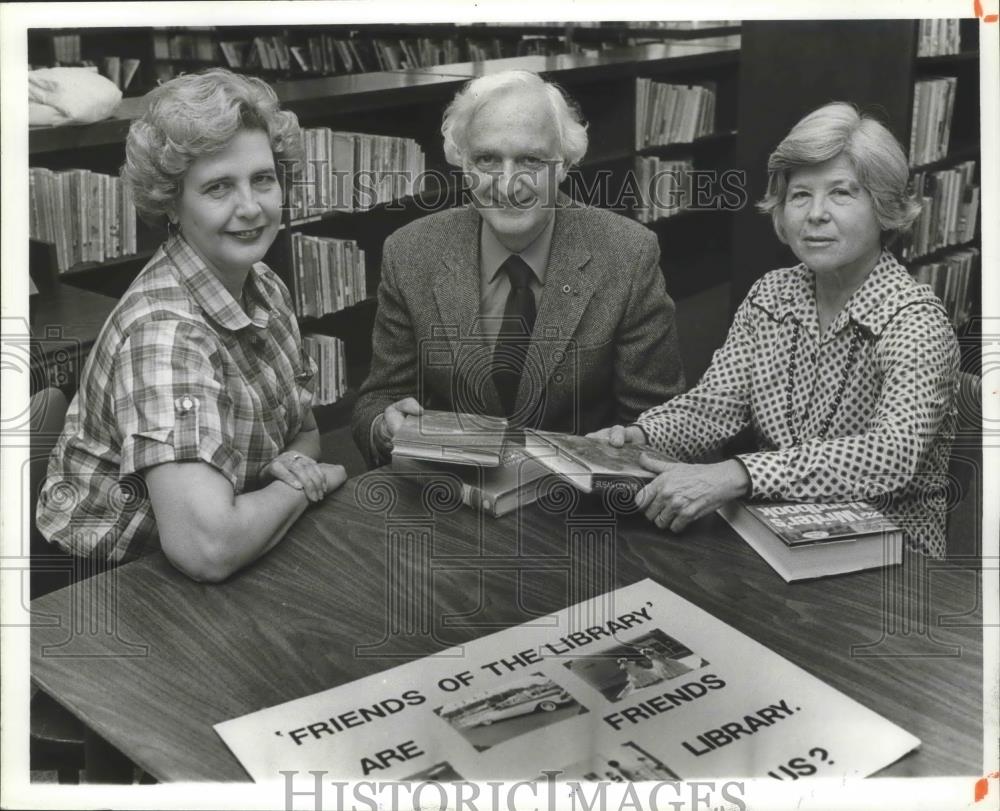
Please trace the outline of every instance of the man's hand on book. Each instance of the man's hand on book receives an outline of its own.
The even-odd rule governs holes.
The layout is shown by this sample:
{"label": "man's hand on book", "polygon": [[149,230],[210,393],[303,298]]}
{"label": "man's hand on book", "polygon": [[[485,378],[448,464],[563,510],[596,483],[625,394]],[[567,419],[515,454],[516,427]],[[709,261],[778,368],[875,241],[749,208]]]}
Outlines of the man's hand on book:
{"label": "man's hand on book", "polygon": [[636,425],[623,426],[616,425],[585,435],[589,438],[606,442],[613,447],[622,447],[627,444],[643,445],[648,443],[642,430]]}
{"label": "man's hand on book", "polygon": [[386,456],[391,452],[393,438],[402,425],[407,415],[418,416],[423,413],[423,408],[414,397],[406,397],[390,405],[375,419],[372,432],[372,439],[379,454]]}
{"label": "man's hand on book", "polygon": [[750,479],[743,465],[734,459],[714,464],[690,464],[665,462],[643,453],[640,457],[640,464],[647,469],[658,474],[654,480],[643,487],[636,495],[636,504],[657,527],[679,533],[689,524],[734,499],[747,495],[750,491]]}

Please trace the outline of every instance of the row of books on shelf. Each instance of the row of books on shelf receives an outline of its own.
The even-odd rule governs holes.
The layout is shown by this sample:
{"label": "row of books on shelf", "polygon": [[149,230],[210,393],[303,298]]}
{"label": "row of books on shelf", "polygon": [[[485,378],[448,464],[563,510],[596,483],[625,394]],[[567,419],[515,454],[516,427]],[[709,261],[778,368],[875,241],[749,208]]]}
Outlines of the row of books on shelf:
{"label": "row of books on shelf", "polygon": [[957,77],[940,77],[919,80],[915,83],[913,105],[910,147],[910,166],[917,166],[943,159],[948,152],[957,81]]}
{"label": "row of books on shelf", "polygon": [[714,131],[716,96],[715,88],[710,85],[681,85],[658,82],[645,78],[637,78],[636,83],[636,149],[675,143],[686,143]]}
{"label": "row of books on shelf", "polygon": [[363,300],[366,296],[366,279],[365,254],[354,241],[294,233],[292,237],[292,247],[295,288],[294,300],[296,315],[300,317],[318,317],[341,310]]}
{"label": "row of books on shelf", "polygon": [[958,54],[961,49],[960,28],[958,19],[922,19],[919,24],[917,57],[937,56]]}
{"label": "row of books on shelf", "polygon": [[81,38],[80,34],[61,34],[52,36],[52,51],[54,60],[59,63],[66,64],[75,64],[80,63],[82,59]]}
{"label": "row of books on shelf", "polygon": [[684,210],[690,197],[689,174],[694,168],[691,160],[666,160],[655,157],[637,156],[635,160],[636,183],[641,201],[635,212],[638,222],[648,223],[678,214]]}
{"label": "row of books on shelf", "polygon": [[[667,21],[632,21],[624,23],[624,26],[630,30],[640,31],[647,30],[697,30],[736,26],[740,24],[740,20],[669,20]],[[574,22],[573,27],[582,28],[596,28],[622,25],[622,23],[599,21]]]}
{"label": "row of books on shelf", "polygon": [[966,243],[975,238],[978,217],[980,190],[975,181],[977,161],[969,160],[947,169],[927,172],[915,172],[911,179],[911,189],[922,203],[921,213],[909,231],[900,253],[903,259],[910,260],[949,246]]}
{"label": "row of books on shelf", "polygon": [[957,329],[967,322],[972,314],[972,298],[969,293],[978,285],[981,257],[979,248],[970,247],[949,253],[937,261],[917,265],[910,269],[915,279],[932,287],[944,305],[953,324]]}
{"label": "row of books on shelf", "polygon": [[305,158],[302,175],[295,182],[289,199],[293,220],[322,215],[326,212],[365,210],[377,205],[416,194],[425,170],[425,156],[419,144],[413,139],[362,133],[334,131],[327,128],[308,128],[303,131]]}
{"label": "row of books on shelf", "polygon": [[179,33],[170,33],[163,31],[154,31],[153,36],[153,55],[155,59],[185,59],[203,61],[216,61],[219,57],[219,50],[216,45],[215,37],[209,32],[195,32],[187,31]]}
{"label": "row of books on shelf", "polygon": [[398,39],[376,38],[370,40],[322,35],[309,37],[304,46],[291,46],[289,50],[295,61],[295,68],[303,72],[328,74],[362,72],[369,70],[393,70],[440,65],[462,61],[463,51],[458,38],[433,38],[427,37]]}
{"label": "row of books on shelf", "polygon": [[318,334],[303,334],[302,339],[304,349],[316,364],[318,370],[315,390],[314,405],[328,405],[341,399],[347,391],[346,366],[343,342],[336,337]]}
{"label": "row of books on shelf", "polygon": [[156,59],[215,61],[237,70],[259,69],[297,74],[315,74],[330,75],[406,69],[534,54],[564,53],[568,47],[563,43],[553,43],[548,37],[526,36],[520,41],[514,42],[499,38],[421,37],[391,38],[323,33],[297,38],[280,33],[239,40],[215,39],[210,35],[157,35]]}
{"label": "row of books on shelf", "polygon": [[136,253],[136,211],[129,192],[119,178],[82,169],[58,171],[33,166],[29,174],[29,232],[30,238],[55,244],[57,269],[61,273],[80,263],[102,261]]}

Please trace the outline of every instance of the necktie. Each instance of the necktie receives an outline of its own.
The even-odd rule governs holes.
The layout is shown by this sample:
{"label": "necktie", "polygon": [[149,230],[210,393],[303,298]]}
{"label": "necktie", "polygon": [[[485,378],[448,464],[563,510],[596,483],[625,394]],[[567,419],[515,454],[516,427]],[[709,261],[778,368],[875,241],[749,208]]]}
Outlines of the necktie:
{"label": "necktie", "polygon": [[513,254],[501,265],[501,270],[507,273],[510,281],[510,289],[505,308],[503,320],[498,333],[493,356],[493,379],[499,393],[505,412],[509,416],[513,413],[516,396],[532,331],[536,317],[536,304],[534,294],[529,285],[533,272],[520,256]]}

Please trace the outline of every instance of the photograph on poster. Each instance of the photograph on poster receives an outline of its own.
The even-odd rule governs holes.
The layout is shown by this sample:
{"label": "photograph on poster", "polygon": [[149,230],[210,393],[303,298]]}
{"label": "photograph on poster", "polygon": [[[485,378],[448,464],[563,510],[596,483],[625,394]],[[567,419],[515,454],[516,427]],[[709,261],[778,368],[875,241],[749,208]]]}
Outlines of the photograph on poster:
{"label": "photograph on poster", "polygon": [[603,650],[598,656],[589,656],[565,662],[564,666],[599,691],[609,700],[618,701],[644,689],[690,673],[695,669],[707,666],[709,662],[693,652],[682,643],[668,636],[658,628],[646,634],[622,641],[619,646]]}
{"label": "photograph on poster", "polygon": [[544,726],[556,723],[566,718],[587,712],[568,692],[541,673],[533,673],[524,678],[506,681],[495,690],[470,696],[459,702],[436,708],[434,712],[453,727],[479,752]]}
{"label": "photograph on poster", "polygon": [[644,750],[637,744],[631,741],[625,741],[612,755],[597,753],[587,761],[569,765],[566,771],[568,777],[578,776],[582,779],[590,781],[628,782],[643,781],[671,781],[681,779],[658,759]]}

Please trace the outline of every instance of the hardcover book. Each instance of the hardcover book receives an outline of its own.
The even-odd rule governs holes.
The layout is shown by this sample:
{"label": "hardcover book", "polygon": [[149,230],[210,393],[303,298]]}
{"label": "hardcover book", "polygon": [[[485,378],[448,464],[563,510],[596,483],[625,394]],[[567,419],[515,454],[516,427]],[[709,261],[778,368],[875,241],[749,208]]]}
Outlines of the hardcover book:
{"label": "hardcover book", "polygon": [[482,467],[460,464],[433,462],[393,454],[392,469],[410,476],[425,478],[439,477],[451,481],[461,489],[461,499],[465,505],[497,518],[512,512],[519,506],[534,503],[541,495],[541,480],[551,474],[550,470],[527,455],[522,448],[515,445],[507,445],[502,452],[501,463],[495,467]]}
{"label": "hardcover book", "polygon": [[646,445],[626,445],[620,448],[613,447],[603,441],[567,434],[527,429],[524,433],[525,452],[584,492],[592,492],[596,487],[632,485],[637,491],[645,481],[652,480],[658,474],[641,466],[639,460],[641,453],[665,461],[672,460]]}
{"label": "hardcover book", "polygon": [[419,416],[408,415],[402,425],[393,438],[393,456],[441,462],[489,467],[500,466],[508,426],[506,418],[431,410],[426,410]]}
{"label": "hardcover book", "polygon": [[866,502],[812,503],[757,503],[731,502],[717,511],[786,582],[808,579],[898,564],[902,557],[902,530]]}

